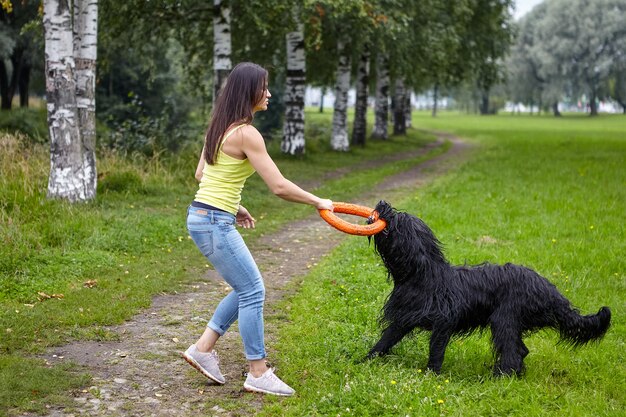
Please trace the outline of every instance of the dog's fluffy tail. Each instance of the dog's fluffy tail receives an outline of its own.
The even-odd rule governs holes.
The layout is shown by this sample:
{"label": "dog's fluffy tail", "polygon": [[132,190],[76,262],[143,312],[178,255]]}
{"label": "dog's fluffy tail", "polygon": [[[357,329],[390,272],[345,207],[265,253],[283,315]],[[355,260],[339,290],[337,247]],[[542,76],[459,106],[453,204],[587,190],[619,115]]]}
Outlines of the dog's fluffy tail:
{"label": "dog's fluffy tail", "polygon": [[608,307],[603,307],[595,314],[582,316],[575,310],[570,309],[562,310],[556,314],[560,335],[562,340],[575,346],[579,346],[594,340],[598,340],[602,338],[610,326],[611,312]]}

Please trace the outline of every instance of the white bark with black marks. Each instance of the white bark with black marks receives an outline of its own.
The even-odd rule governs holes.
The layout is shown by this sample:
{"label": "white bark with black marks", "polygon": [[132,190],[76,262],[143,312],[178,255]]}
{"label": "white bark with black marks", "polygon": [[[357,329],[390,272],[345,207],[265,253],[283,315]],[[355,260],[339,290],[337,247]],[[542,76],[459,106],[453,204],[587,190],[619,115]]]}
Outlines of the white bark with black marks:
{"label": "white bark with black marks", "polygon": [[95,193],[93,178],[95,177],[95,159],[93,165],[86,162],[77,111],[75,68],[71,11],[69,0],[43,0],[43,19],[45,47],[46,93],[49,133],[50,137],[50,157],[51,165],[48,186],[48,197],[66,199],[72,202],[85,201],[94,197]]}
{"label": "white bark with black marks", "polygon": [[305,152],[305,137],[304,133],[305,121],[304,104],[306,73],[305,46],[304,37],[304,24],[298,23],[296,31],[290,32],[286,34],[287,60],[287,69],[285,95],[284,98],[286,108],[281,147],[282,152],[293,155],[302,154]]}
{"label": "white bark with black marks", "polygon": [[352,141],[352,145],[365,145],[366,140],[367,120],[368,99],[369,95],[368,91],[369,79],[370,54],[367,45],[360,56],[357,72],[356,89],[355,117],[353,122]]}
{"label": "white bark with black marks", "polygon": [[338,49],[339,57],[336,76],[335,97],[331,142],[331,148],[336,151],[349,151],[349,146],[347,123],[347,108],[348,92],[350,85],[350,75],[351,65],[349,52],[346,47],[346,43],[342,40],[338,40]]}
{"label": "white bark with black marks", "polygon": [[232,49],[231,38],[231,27],[230,6],[228,0],[214,0],[214,12],[213,23],[214,45],[213,51],[214,71],[214,78],[213,103],[214,103],[232,67],[231,54]]}
{"label": "white bark with black marks", "polygon": [[389,86],[390,82],[389,77],[389,64],[388,55],[379,52],[376,63],[377,79],[376,88],[375,111],[375,123],[372,138],[381,139],[388,139],[389,97]]}
{"label": "white bark with black marks", "polygon": [[86,178],[88,199],[95,197],[97,183],[96,160],[95,150],[96,144],[96,102],[95,98],[96,76],[98,5],[97,0],[74,0],[74,48],[76,88],[76,99],[79,128],[82,136],[83,150],[83,165],[93,167],[90,171],[90,178]]}

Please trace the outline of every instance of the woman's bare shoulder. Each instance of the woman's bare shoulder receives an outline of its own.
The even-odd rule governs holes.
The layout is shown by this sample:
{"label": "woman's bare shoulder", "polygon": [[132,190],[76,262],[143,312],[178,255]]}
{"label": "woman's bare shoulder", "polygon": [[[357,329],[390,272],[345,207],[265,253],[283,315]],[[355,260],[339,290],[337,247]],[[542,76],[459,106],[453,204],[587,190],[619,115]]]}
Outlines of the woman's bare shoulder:
{"label": "woman's bare shoulder", "polygon": [[241,133],[245,135],[248,135],[261,136],[261,135],[257,128],[251,124],[244,124],[240,129]]}
{"label": "woman's bare shoulder", "polygon": [[259,141],[259,140],[263,141],[263,138],[261,134],[258,130],[257,128],[250,124],[248,124],[243,126],[240,130],[242,136],[244,140],[249,141]]}

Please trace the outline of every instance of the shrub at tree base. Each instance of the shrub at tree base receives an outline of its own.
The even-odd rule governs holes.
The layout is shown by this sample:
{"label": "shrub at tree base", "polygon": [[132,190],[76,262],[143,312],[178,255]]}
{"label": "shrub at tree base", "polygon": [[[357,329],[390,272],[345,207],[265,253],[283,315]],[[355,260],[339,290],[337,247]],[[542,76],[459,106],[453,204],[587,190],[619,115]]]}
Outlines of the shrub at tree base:
{"label": "shrub at tree base", "polygon": [[0,112],[0,131],[12,133],[21,133],[27,136],[23,138],[35,143],[42,144],[48,142],[48,129],[46,117],[46,113],[45,109],[15,109],[10,111]]}
{"label": "shrub at tree base", "polygon": [[138,173],[131,171],[123,171],[121,172],[115,172],[103,175],[103,177],[99,179],[98,188],[99,193],[108,191],[115,192],[125,192],[130,191],[135,192],[141,190],[144,183]]}

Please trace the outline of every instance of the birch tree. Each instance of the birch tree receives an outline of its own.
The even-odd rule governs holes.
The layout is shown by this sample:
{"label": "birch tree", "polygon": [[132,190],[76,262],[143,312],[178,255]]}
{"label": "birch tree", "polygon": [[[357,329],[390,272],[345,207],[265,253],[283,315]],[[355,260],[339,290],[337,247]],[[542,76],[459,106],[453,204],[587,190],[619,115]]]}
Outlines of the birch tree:
{"label": "birch tree", "polygon": [[[96,196],[96,174],[95,157],[89,151],[89,146],[93,149],[93,145],[86,145],[83,139],[77,101],[76,67],[72,18],[69,0],[43,0],[43,20],[45,43],[46,93],[51,152],[51,167],[48,185],[48,197],[53,198],[62,198],[74,202],[92,199]],[[81,31],[86,28],[96,28],[93,24],[93,19],[97,19],[97,1],[75,0],[80,3],[94,3],[90,5],[79,5],[76,10],[84,10],[86,25],[78,24],[76,37],[85,40],[85,49],[90,50],[96,38],[94,34],[85,35]],[[82,21],[82,16],[76,16],[73,21]]]}
{"label": "birch tree", "polygon": [[296,16],[297,21],[296,30],[286,34],[287,60],[287,69],[285,93],[285,118],[283,128],[283,136],[281,144],[281,148],[282,152],[293,155],[305,153],[305,142],[304,129],[305,123],[304,102],[306,75],[306,68],[304,34],[304,26]]}
{"label": "birch tree", "polygon": [[386,140],[388,138],[389,86],[390,82],[389,77],[389,59],[387,55],[382,52],[378,54],[376,62],[377,79],[376,86],[375,111],[375,123],[372,135],[373,138]]}
{"label": "birch tree", "polygon": [[[379,1],[349,0],[317,0],[308,2],[312,7],[312,15],[309,20],[310,24],[309,35],[312,39],[313,50],[310,55],[321,58],[318,64],[313,63],[314,68],[322,67],[320,72],[325,73],[331,61],[336,64],[331,68],[337,68],[334,79],[335,91],[335,103],[333,115],[333,126],[331,136],[331,148],[340,151],[348,151],[349,145],[347,118],[347,94],[350,87],[352,50],[359,51],[366,45],[370,45],[374,34],[374,28],[387,19],[380,11],[381,5]],[[314,78],[318,80],[323,79],[316,72]],[[324,57],[331,58],[326,61]],[[357,135],[359,129],[357,125]]]}
{"label": "birch tree", "polygon": [[213,58],[214,64],[214,76],[213,101],[214,103],[232,67],[231,56],[232,52],[230,6],[227,0],[214,0],[213,32],[214,36]]}
{"label": "birch tree", "polygon": [[405,92],[404,112],[405,122],[405,127],[408,128],[412,128],[412,105],[411,100],[412,90],[408,88]]}
{"label": "birch tree", "polygon": [[98,7],[97,0],[74,0],[74,54],[76,69],[75,75],[76,79],[76,97],[77,113],[80,132],[82,136],[84,165],[94,169],[84,171],[90,175],[84,179],[88,189],[93,191],[95,198],[96,182],[96,157],[95,153],[96,137],[96,105],[95,98],[96,76],[97,42],[98,14]]}
{"label": "birch tree", "polygon": [[337,48],[339,56],[337,66],[335,90],[335,100],[332,127],[331,148],[336,151],[349,151],[349,146],[347,124],[347,108],[348,92],[350,85],[350,81],[351,61],[349,51],[347,47],[347,42],[344,38],[340,38],[337,42]]}
{"label": "birch tree", "polygon": [[395,135],[402,135],[406,134],[406,116],[405,112],[406,96],[406,90],[403,78],[399,77],[395,79],[395,89],[393,101],[393,122],[394,120],[393,128],[394,126],[393,133]]}
{"label": "birch tree", "polygon": [[370,54],[368,45],[365,45],[364,49],[360,55],[357,71],[356,90],[355,116],[353,124],[352,139],[352,145],[364,145],[366,140],[367,114],[369,92],[368,94],[369,80]]}
{"label": "birch tree", "polygon": [[433,87],[433,106],[431,114],[432,118],[437,116],[438,107],[439,91],[439,84],[435,83]]}

